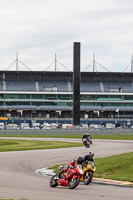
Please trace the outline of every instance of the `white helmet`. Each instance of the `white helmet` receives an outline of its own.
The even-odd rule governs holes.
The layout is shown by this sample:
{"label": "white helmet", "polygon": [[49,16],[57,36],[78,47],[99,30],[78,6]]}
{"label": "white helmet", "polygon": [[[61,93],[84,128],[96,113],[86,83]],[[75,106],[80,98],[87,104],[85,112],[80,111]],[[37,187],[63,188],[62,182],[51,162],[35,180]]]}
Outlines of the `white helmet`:
{"label": "white helmet", "polygon": [[91,134],[87,133],[82,134],[85,135],[89,136]]}
{"label": "white helmet", "polygon": [[88,133],[85,134],[88,136],[90,136],[90,134]]}
{"label": "white helmet", "polygon": [[93,151],[89,151],[88,155],[91,157],[95,156],[94,155],[94,152]]}
{"label": "white helmet", "polygon": [[87,133],[82,134],[85,135],[87,135]]}

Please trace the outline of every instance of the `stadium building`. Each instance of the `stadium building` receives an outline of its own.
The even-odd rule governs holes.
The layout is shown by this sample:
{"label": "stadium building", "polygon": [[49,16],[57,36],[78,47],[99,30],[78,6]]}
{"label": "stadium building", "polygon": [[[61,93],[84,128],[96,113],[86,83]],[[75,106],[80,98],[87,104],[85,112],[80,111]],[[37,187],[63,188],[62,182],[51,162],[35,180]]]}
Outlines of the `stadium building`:
{"label": "stadium building", "polygon": [[[48,120],[61,120],[64,122],[67,120],[72,121],[73,93],[73,72],[33,71],[0,71],[0,115],[1,119],[6,116],[9,120],[17,119],[26,120],[30,119],[43,120],[43,121]],[[80,95],[80,119],[88,123],[94,123],[94,119],[100,121],[101,124],[105,120],[117,120],[121,119],[125,124],[124,119],[130,119],[132,126],[133,110],[133,73],[101,72],[81,72]]]}

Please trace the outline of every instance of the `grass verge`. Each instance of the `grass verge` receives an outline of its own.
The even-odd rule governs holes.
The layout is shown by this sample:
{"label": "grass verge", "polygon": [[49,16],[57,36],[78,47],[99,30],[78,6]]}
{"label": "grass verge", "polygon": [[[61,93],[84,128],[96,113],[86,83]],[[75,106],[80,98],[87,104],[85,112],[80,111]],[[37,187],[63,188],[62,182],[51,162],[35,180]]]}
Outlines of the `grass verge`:
{"label": "grass verge", "polygon": [[[133,153],[124,153],[126,154],[115,155],[117,156],[112,156],[104,158],[101,158],[95,159],[96,169],[96,171],[94,175],[95,178],[101,178],[115,180],[121,181],[125,181],[132,182],[133,184]],[[54,169],[55,173],[58,173],[58,166],[60,165],[56,165],[52,167],[49,168]]]}
{"label": "grass verge", "polygon": [[92,138],[95,139],[104,139],[117,140],[133,140],[133,135],[92,135]]}
{"label": "grass verge", "polygon": [[[0,135],[0,137],[25,137],[36,138],[34,137],[41,138],[75,138],[80,139],[82,138],[82,134],[78,135],[63,135],[65,134],[57,135],[37,135],[39,134],[34,135],[28,134],[30,135],[26,134],[28,135],[19,135],[15,134],[17,135]],[[92,137],[92,139],[103,139],[118,140],[133,140],[133,135],[91,135]]]}
{"label": "grass verge", "polygon": [[10,141],[6,139],[2,139],[1,141],[0,139],[0,152],[11,151],[18,151],[31,150],[48,149],[62,148],[75,147],[82,146],[82,144],[80,143],[71,143],[67,142],[53,141],[43,141],[27,140],[10,140]]}
{"label": "grass verge", "polygon": [[128,153],[112,156],[104,158],[96,159],[95,160],[96,167],[97,169],[95,175],[95,177],[100,178],[111,179],[113,180],[128,181],[133,183],[133,153],[131,152],[132,153]]}

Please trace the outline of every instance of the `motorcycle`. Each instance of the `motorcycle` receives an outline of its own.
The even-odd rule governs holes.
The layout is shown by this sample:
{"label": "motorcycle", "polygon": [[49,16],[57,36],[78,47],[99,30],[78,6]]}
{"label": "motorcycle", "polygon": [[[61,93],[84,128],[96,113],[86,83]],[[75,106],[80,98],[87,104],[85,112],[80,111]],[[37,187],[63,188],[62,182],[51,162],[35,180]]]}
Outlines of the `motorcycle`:
{"label": "motorcycle", "polygon": [[85,185],[87,185],[92,181],[93,175],[96,170],[96,166],[95,166],[94,162],[90,161],[85,161],[84,163],[83,161],[82,167],[83,171],[83,175],[80,179],[81,182],[84,182]]}
{"label": "motorcycle", "polygon": [[90,147],[90,142],[86,139],[88,138],[83,138],[83,140],[82,140],[85,147],[88,148]]}
{"label": "motorcycle", "polygon": [[68,186],[69,189],[73,189],[77,187],[80,181],[80,179],[83,175],[83,170],[81,169],[76,165],[73,167],[68,165],[68,167],[59,166],[60,174],[58,178],[57,174],[52,177],[50,181],[50,185],[51,187],[55,187],[59,185],[62,186]]}

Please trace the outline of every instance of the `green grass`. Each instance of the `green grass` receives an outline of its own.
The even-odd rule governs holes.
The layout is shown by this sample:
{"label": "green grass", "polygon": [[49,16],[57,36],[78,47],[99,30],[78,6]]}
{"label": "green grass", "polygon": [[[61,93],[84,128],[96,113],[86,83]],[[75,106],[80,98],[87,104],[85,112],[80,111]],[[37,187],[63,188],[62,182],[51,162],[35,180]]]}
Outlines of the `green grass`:
{"label": "green grass", "polygon": [[59,168],[58,170],[59,166],[64,166],[66,164],[58,164],[60,165],[56,165],[48,168],[49,169],[53,169],[54,171],[54,173],[58,173],[59,172]]}
{"label": "green grass", "polygon": [[92,138],[95,139],[104,139],[117,140],[133,140],[133,135],[92,135]]}
{"label": "green grass", "polygon": [[10,141],[6,139],[2,139],[1,141],[0,139],[0,152],[11,151],[19,151],[30,150],[45,149],[49,149],[62,148],[75,147],[82,146],[82,144],[80,143],[71,143],[67,142],[53,141],[43,141],[27,140],[10,140]]}
{"label": "green grass", "polygon": [[[94,160],[94,161],[96,165],[96,171],[94,175],[95,178],[101,178],[114,180],[125,181],[132,182],[133,184],[133,153],[124,153],[126,154],[115,155],[117,156],[112,156],[104,158],[99,158]],[[57,173],[59,172],[58,167],[61,165],[56,165],[51,167],[50,168],[50,169],[54,169],[54,172]]]}
{"label": "green grass", "polygon": [[133,182],[133,153],[124,153],[126,154],[115,155],[117,156],[112,156],[104,158],[101,158],[95,159],[96,169],[95,177],[100,178],[110,179],[115,180],[126,181]]}
{"label": "green grass", "polygon": [[[28,135],[0,135],[0,137],[26,137],[35,138],[33,137],[42,138],[75,138],[79,139],[77,138],[81,139],[82,138],[82,134],[78,135],[62,135],[64,134],[58,135],[36,135],[38,134],[34,135],[30,135],[30,134]],[[92,137],[92,139],[103,139],[118,140],[133,140],[133,135],[91,135]]]}

